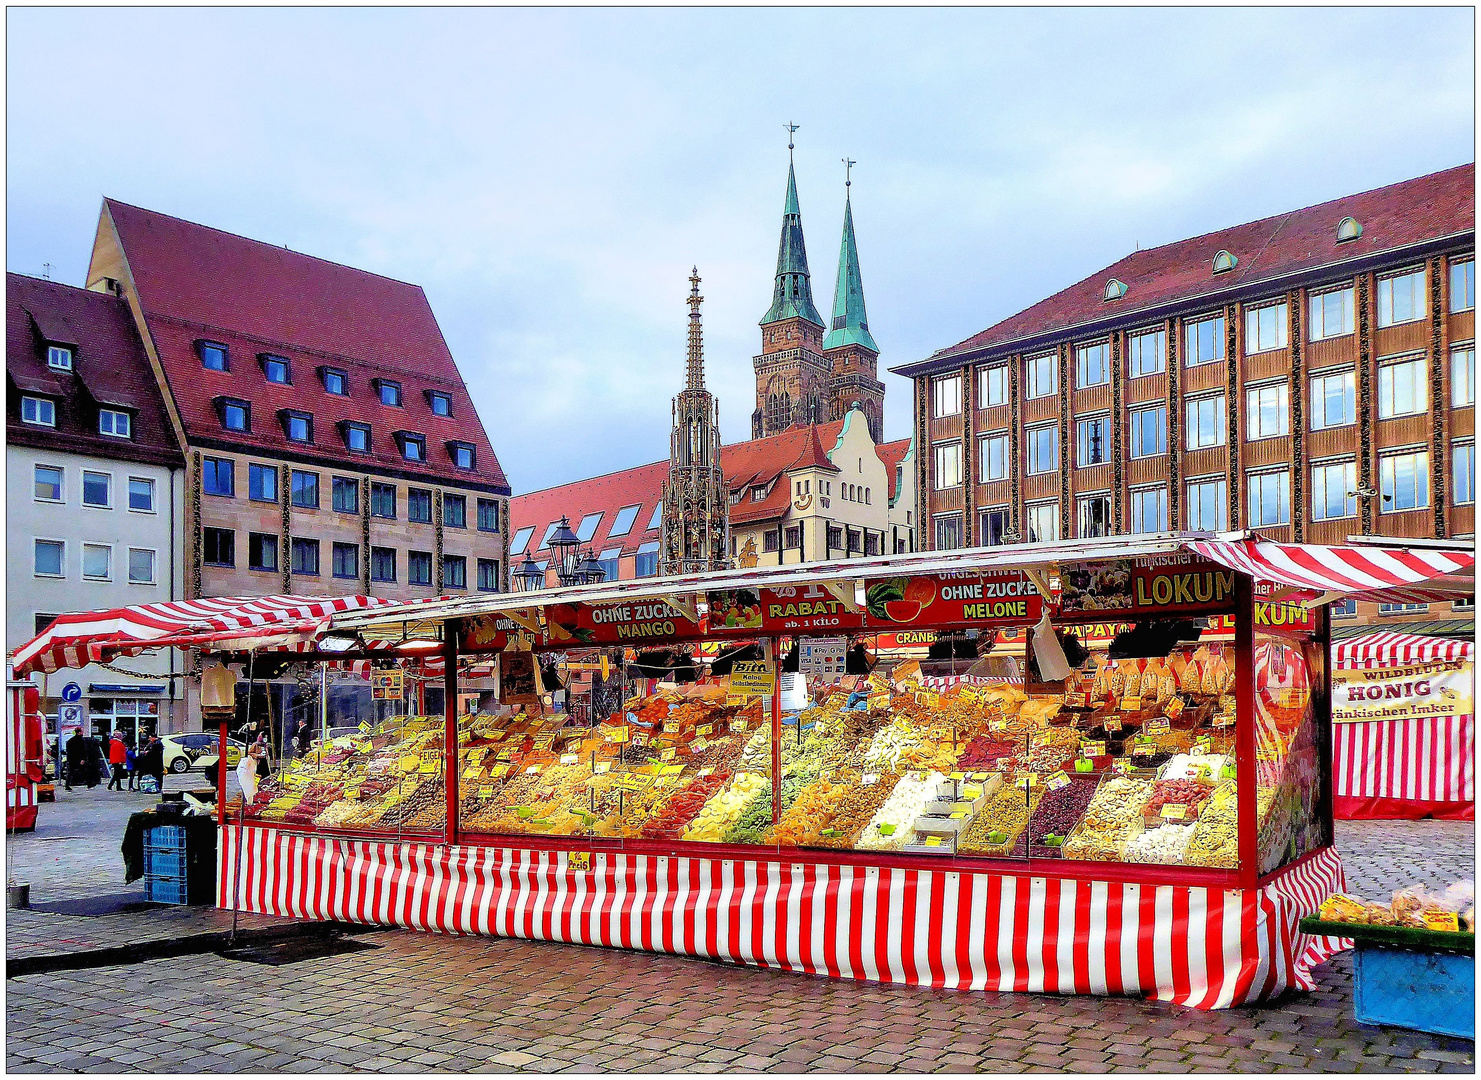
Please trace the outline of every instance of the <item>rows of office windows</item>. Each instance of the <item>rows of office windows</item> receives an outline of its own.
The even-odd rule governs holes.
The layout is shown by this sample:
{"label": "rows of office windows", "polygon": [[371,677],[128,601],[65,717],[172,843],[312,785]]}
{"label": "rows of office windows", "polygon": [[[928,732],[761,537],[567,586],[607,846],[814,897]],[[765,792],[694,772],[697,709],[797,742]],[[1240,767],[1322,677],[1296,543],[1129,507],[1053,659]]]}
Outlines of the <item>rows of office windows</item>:
{"label": "rows of office windows", "polygon": [[[75,569],[84,581],[109,582],[116,580],[115,551],[120,549],[124,563],[125,580],[130,584],[157,585],[158,549],[137,547],[107,542],[84,541],[73,545],[79,554],[79,562]],[[66,579],[71,576],[68,561],[69,540],[53,538],[33,538],[33,575],[42,578]]]}
{"label": "rows of office windows", "polygon": [[[1423,356],[1380,362],[1377,375],[1378,419],[1390,419],[1426,413],[1429,408],[1428,376]],[[1310,377],[1310,429],[1316,431],[1356,424],[1356,387],[1353,367],[1319,371]],[[1245,427],[1247,441],[1290,435],[1291,413],[1288,382],[1282,379],[1247,385],[1245,392]],[[1184,449],[1192,451],[1227,444],[1227,395],[1222,390],[1188,396],[1184,403]],[[1140,459],[1164,455],[1168,448],[1168,424],[1166,404],[1137,405],[1127,410],[1129,458]],[[1102,413],[1076,418],[1076,468],[1107,463],[1111,414]],[[1030,476],[1059,470],[1059,425],[1052,421],[1025,428],[1025,470]],[[1451,403],[1454,408],[1475,405],[1475,346],[1469,343],[1451,350]],[[978,438],[979,477],[984,481],[1003,479],[1008,475],[1009,433],[991,432]],[[962,484],[962,450],[959,440],[934,444],[934,488],[941,491]]]}
{"label": "rows of office windows", "polygon": [[[227,458],[203,457],[202,462],[202,492],[207,495],[229,498],[236,497],[236,461]],[[279,499],[280,470],[276,465],[248,462],[247,467],[247,494],[250,501],[276,503]],[[321,506],[321,476],[316,471],[290,469],[290,505],[301,508],[316,509]],[[330,506],[336,512],[360,514],[361,480],[355,477],[330,476]],[[396,484],[372,481],[369,493],[369,516],[395,520],[398,516],[398,490]],[[429,489],[410,487],[406,493],[406,520],[415,523],[432,523],[433,492]],[[468,496],[444,492],[443,498],[443,523],[446,528],[468,528]],[[495,532],[499,531],[499,503],[496,499],[476,498],[476,526],[479,531]]]}
{"label": "rows of office windows", "polygon": [[[80,501],[82,506],[93,509],[111,510],[119,507],[115,505],[115,475],[110,472],[85,468],[80,470]],[[35,464],[33,468],[33,499],[38,502],[66,505],[69,501],[66,467],[47,464]],[[127,476],[126,481],[126,508],[133,513],[156,513],[156,480],[147,477]]]}
{"label": "rows of office windows", "polygon": [[[1413,447],[1379,453],[1377,497],[1381,514],[1427,509],[1431,499],[1428,449]],[[1318,522],[1358,517],[1359,492],[1356,461],[1348,458],[1318,461],[1310,466],[1310,521]],[[1287,468],[1249,470],[1245,477],[1248,526],[1256,528],[1291,524],[1291,471]],[[1221,475],[1189,479],[1184,486],[1183,528],[1190,531],[1221,531],[1228,528],[1228,477]],[[1131,533],[1161,532],[1169,528],[1167,485],[1146,485],[1128,490]],[[1476,463],[1473,438],[1451,443],[1451,502],[1458,506],[1475,504]],[[1075,506],[1076,536],[1083,538],[1109,535],[1112,530],[1112,501],[1109,491],[1078,495]],[[1060,516],[1058,499],[1026,503],[1024,539],[1030,542],[1060,540]],[[961,514],[949,513],[935,516],[937,549],[961,547]],[[1007,530],[1007,508],[984,510],[980,534],[983,543],[994,544]]]}
{"label": "rows of office windows", "polygon": [[[431,587],[433,583],[433,552],[407,550],[403,566],[398,549],[373,545],[369,550],[371,582],[396,583],[404,571],[407,584]],[[216,527],[204,527],[202,531],[202,562],[209,566],[233,568],[238,565],[237,534],[234,530]],[[277,534],[248,532],[246,536],[246,565],[249,570],[280,573],[281,538]],[[321,558],[325,544],[317,538],[289,537],[289,570],[295,576],[320,576],[324,573]],[[358,580],[361,575],[362,548],[358,543],[329,542],[329,574],[336,579]],[[443,559],[443,586],[447,591],[469,589],[469,557],[462,555],[444,554]],[[474,560],[476,590],[499,591],[499,560],[479,558]]]}
{"label": "rows of office windows", "polygon": [[[1377,291],[1377,325],[1387,327],[1418,321],[1425,317],[1426,269],[1422,266],[1379,277]],[[1354,289],[1351,283],[1309,294],[1308,340],[1319,341],[1354,334]],[[1245,308],[1244,352],[1247,356],[1284,348],[1289,344],[1289,301],[1279,300]],[[1227,359],[1226,316],[1220,313],[1184,322],[1184,366],[1191,367]],[[1130,333],[1127,339],[1126,374],[1130,379],[1167,371],[1167,333],[1165,327],[1153,327]],[[1101,341],[1074,347],[1076,389],[1107,385],[1112,377],[1109,341]],[[1028,400],[1058,394],[1058,353],[1050,351],[1024,358],[1023,397]],[[1450,262],[1450,312],[1474,310],[1474,260],[1471,256]],[[978,368],[977,408],[1006,404],[1008,395],[1007,361]],[[955,373],[932,379],[932,418],[959,415],[962,405],[962,375]]]}

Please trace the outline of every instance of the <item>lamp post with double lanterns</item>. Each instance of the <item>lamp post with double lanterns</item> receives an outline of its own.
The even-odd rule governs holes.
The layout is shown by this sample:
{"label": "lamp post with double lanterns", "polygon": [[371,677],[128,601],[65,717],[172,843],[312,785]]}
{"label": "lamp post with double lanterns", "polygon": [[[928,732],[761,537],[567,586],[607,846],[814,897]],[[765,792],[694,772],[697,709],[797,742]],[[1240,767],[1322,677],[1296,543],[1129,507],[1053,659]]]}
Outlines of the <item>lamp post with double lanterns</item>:
{"label": "lamp post with double lanterns", "polygon": [[[570,528],[568,519],[564,514],[546,544],[551,551],[559,584],[564,587],[581,584],[592,584],[606,580],[606,572],[589,549],[582,550],[580,538]],[[512,575],[518,589],[523,592],[532,592],[545,587],[546,577],[544,569],[528,554]]]}

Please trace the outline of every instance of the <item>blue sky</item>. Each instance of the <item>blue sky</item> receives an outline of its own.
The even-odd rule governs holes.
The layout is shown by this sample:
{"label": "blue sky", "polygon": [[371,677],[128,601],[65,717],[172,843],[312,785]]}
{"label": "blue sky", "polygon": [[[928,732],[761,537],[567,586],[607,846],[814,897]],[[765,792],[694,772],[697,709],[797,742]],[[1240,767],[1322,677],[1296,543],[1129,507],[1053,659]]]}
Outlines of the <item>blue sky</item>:
{"label": "blue sky", "polygon": [[[786,172],[785,121],[796,121],[798,183],[817,306],[830,310],[840,237],[844,155],[855,158],[854,213],[871,327],[885,367],[924,357],[1115,261],[1127,252],[1474,160],[1473,25],[1469,9],[555,10],[11,9],[7,16],[7,269],[81,284],[103,195],[423,285],[517,493],[667,456],[670,399],[683,381],[688,270],[697,263],[704,279],[707,370],[727,441],[748,437],[759,318],[769,303]],[[910,427],[909,383],[887,374],[886,437],[905,437]]]}

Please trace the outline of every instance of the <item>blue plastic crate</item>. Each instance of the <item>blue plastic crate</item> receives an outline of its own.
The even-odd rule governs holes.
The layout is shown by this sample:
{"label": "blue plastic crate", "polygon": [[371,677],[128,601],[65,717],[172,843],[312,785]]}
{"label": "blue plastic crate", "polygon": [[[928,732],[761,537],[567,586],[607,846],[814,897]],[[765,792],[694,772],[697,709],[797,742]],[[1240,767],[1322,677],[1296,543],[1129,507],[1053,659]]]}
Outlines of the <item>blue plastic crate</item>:
{"label": "blue plastic crate", "polygon": [[187,876],[187,853],[182,850],[146,848],[144,852],[144,869],[146,875],[173,878],[183,878]]}
{"label": "blue plastic crate", "polygon": [[185,877],[167,877],[145,876],[145,893],[146,901],[151,902],[181,905],[187,905],[189,900],[187,883]]}
{"label": "blue plastic crate", "polygon": [[1474,1039],[1475,958],[1469,955],[1366,946],[1359,944],[1355,955],[1354,1017],[1362,1024],[1390,1024],[1421,1031]]}
{"label": "blue plastic crate", "polygon": [[187,847],[188,830],[179,826],[157,826],[147,831],[145,835],[145,850],[173,850],[184,851]]}

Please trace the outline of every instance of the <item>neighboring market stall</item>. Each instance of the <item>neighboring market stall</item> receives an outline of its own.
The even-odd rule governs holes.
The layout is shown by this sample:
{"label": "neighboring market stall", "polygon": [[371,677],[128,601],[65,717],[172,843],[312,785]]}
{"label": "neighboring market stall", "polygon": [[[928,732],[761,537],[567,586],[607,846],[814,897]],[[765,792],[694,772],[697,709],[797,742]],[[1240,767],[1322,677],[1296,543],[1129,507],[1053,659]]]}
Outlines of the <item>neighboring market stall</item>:
{"label": "neighboring market stall", "polygon": [[29,831],[35,828],[38,811],[37,786],[44,778],[43,728],[39,705],[39,691],[32,683],[9,681],[8,686],[8,700],[5,749],[6,759],[6,828],[8,832]]}
{"label": "neighboring market stall", "polygon": [[1439,818],[1474,819],[1474,644],[1470,642],[1392,632],[1353,637],[1333,645],[1333,710],[1334,812],[1337,818]]}
{"label": "neighboring market stall", "polygon": [[[365,659],[390,693],[410,662],[367,642],[440,641],[446,710],[435,717],[401,708],[327,741],[268,781],[223,839],[220,903],[258,912],[651,949],[837,976],[966,988],[1145,995],[1212,1009],[1311,987],[1310,969],[1340,943],[1299,933],[1297,922],[1343,882],[1331,835],[1328,634],[1324,601],[1332,594],[1471,594],[1474,558],[1466,552],[1293,548],[1238,535],[1221,538],[1163,535],[908,555],[433,601],[416,610],[344,611],[300,650],[302,660]],[[1017,632],[1020,678],[967,676],[940,690],[926,684],[918,659],[891,660],[876,635],[976,629],[990,659],[1000,630]],[[478,694],[460,692],[471,663],[494,665]]]}

